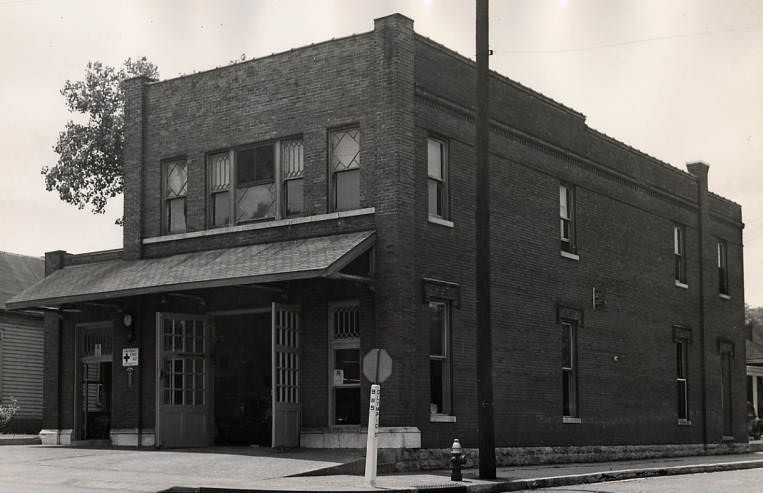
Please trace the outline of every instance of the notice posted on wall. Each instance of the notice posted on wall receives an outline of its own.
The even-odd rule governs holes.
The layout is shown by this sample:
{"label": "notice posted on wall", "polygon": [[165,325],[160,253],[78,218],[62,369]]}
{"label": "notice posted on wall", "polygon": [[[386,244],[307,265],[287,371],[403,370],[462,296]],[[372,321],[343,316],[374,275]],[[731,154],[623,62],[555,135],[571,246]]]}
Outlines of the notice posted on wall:
{"label": "notice posted on wall", "polygon": [[131,367],[138,366],[139,362],[139,348],[123,348],[122,353],[122,367]]}

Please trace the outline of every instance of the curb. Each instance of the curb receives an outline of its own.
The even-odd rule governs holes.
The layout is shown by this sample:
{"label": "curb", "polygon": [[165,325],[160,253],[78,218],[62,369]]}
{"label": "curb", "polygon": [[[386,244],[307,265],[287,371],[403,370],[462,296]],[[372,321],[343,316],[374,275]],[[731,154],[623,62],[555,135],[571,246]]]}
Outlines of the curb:
{"label": "curb", "polygon": [[31,437],[27,438],[4,438],[0,439],[0,446],[7,445],[40,445],[41,441],[39,437]]}
{"label": "curb", "polygon": [[471,485],[467,487],[469,493],[493,493],[583,484],[616,481],[631,479],[678,475],[717,472],[758,468],[763,468],[763,460],[745,461],[695,465],[619,470],[572,475],[541,478],[520,479],[490,484]]}
{"label": "curb", "polygon": [[[408,488],[385,488],[383,493],[410,493],[414,492],[429,493],[494,493],[583,484],[616,481],[631,479],[740,470],[758,468],[763,468],[763,460],[744,461],[636,469],[629,469],[561,476],[521,479],[498,481],[492,483],[448,485],[418,486],[412,486]],[[289,491],[295,493],[308,493],[330,491],[329,489],[319,489],[311,490],[278,488],[249,488],[245,489],[204,487],[172,487],[158,493],[249,493],[269,491]],[[343,493],[368,492],[368,489],[358,490],[342,489]]]}

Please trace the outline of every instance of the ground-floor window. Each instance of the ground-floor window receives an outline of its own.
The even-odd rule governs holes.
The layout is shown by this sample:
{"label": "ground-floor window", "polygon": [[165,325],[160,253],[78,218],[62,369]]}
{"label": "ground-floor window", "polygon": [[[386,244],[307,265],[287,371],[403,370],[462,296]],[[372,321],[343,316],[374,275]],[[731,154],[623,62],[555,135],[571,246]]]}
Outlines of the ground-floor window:
{"label": "ground-floor window", "polygon": [[687,341],[679,338],[676,342],[676,352],[677,372],[676,376],[677,392],[677,411],[679,420],[688,420],[688,384],[687,377],[688,373],[687,352]]}
{"label": "ground-floor window", "polygon": [[360,311],[358,302],[332,303],[329,308],[330,350],[331,385],[330,405],[331,409],[330,415],[331,425],[360,425],[361,402],[360,389]]}
{"label": "ground-floor window", "polygon": [[576,322],[569,320],[561,320],[561,340],[562,382],[562,404],[563,416],[568,417],[577,417],[577,379],[576,358],[577,354],[576,333]]}
{"label": "ground-floor window", "polygon": [[430,414],[451,414],[450,357],[450,303],[445,301],[431,301],[428,305],[430,348],[429,354],[430,370]]}

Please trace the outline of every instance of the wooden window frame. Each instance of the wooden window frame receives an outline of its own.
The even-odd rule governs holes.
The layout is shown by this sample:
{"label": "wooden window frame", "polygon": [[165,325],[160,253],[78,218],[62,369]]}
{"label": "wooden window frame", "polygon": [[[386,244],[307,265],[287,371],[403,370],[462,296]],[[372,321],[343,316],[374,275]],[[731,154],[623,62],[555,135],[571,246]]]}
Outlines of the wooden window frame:
{"label": "wooden window frame", "polygon": [[361,390],[362,395],[362,368],[360,368],[361,373],[358,384],[342,384],[338,385],[334,383],[335,350],[340,349],[357,349],[360,360],[362,356],[360,353],[360,333],[355,337],[349,337],[345,339],[335,339],[334,328],[334,323],[335,309],[343,307],[357,307],[359,320],[359,325],[362,319],[361,306],[358,300],[346,300],[342,301],[332,302],[328,304],[328,411],[328,421],[329,429],[360,429],[362,422],[362,396],[358,403],[361,418],[359,424],[336,424],[335,388],[357,388]]}
{"label": "wooden window frame", "polygon": [[[304,181],[304,150],[301,154],[302,160],[302,174],[298,177],[284,178],[283,174],[282,151],[282,145],[287,142],[299,141],[304,147],[304,137],[300,134],[248,144],[231,148],[212,151],[207,153],[206,160],[206,175],[207,225],[209,229],[229,227],[238,225],[277,220],[304,215],[304,187],[303,191],[303,211],[298,214],[287,215],[287,211],[285,187],[287,181],[300,179]],[[240,152],[272,145],[273,149],[274,168],[272,180],[255,180],[251,185],[273,184],[275,209],[273,216],[243,220],[237,220],[237,204],[239,196],[238,167],[238,156]],[[230,162],[230,177],[228,206],[229,210],[229,219],[227,225],[214,225],[214,195],[221,192],[211,190],[211,178],[212,168],[210,158],[223,153],[228,153]]]}
{"label": "wooden window frame", "polygon": [[[427,151],[426,155],[427,163],[427,206],[428,216],[448,220],[450,219],[449,169],[449,140],[435,135],[428,135],[427,140]],[[429,172],[429,147],[430,141],[440,144],[441,154],[440,170],[441,178],[433,177]],[[441,206],[440,213],[430,210],[430,194],[429,183],[433,181],[439,183],[439,199]]]}
{"label": "wooden window frame", "polygon": [[[189,163],[185,156],[172,157],[161,161],[161,230],[163,234],[178,234],[188,232],[188,216],[187,205],[188,183]],[[185,171],[185,185],[183,194],[170,197],[168,193],[169,166],[180,162],[184,163]],[[171,208],[170,203],[176,200],[183,200],[183,213],[185,225],[182,231],[170,231],[171,226],[170,221]]]}
{"label": "wooden window frame", "polygon": [[727,296],[729,295],[728,257],[728,244],[725,240],[719,239],[717,242],[717,261],[718,283],[719,294]]}
{"label": "wooden window frame", "polygon": [[[443,408],[433,413],[431,407],[432,401],[430,393],[430,416],[453,416],[453,410],[452,366],[452,346],[451,342],[452,334],[452,303],[448,300],[434,299],[427,302],[428,315],[431,315],[431,310],[433,306],[440,306],[444,308],[442,334],[442,354],[433,354],[430,346],[428,358],[430,362],[430,390],[431,388],[431,361],[438,361],[442,362],[442,387],[441,391],[442,395]],[[431,330],[431,319],[428,319],[428,330]]]}
{"label": "wooden window frame", "polygon": [[686,229],[684,225],[674,223],[673,230],[674,262],[674,278],[675,282],[686,285]]}
{"label": "wooden window frame", "polygon": [[[576,222],[576,216],[575,212],[576,208],[575,186],[565,182],[559,184],[559,207],[560,229],[560,251],[575,255],[577,252],[575,226]],[[562,213],[562,202],[563,198],[565,202],[566,216]],[[565,237],[565,224],[567,231],[567,237]]]}
{"label": "wooden window frame", "polygon": [[[361,142],[362,130],[358,123],[329,128],[327,136],[327,153],[328,189],[328,198],[329,212],[339,212],[354,209],[339,209],[337,206],[337,194],[338,188],[336,182],[336,178],[338,174],[349,172],[357,172],[359,175],[358,179],[359,183],[358,190],[358,208],[362,208],[362,161],[362,146]],[[358,164],[356,168],[352,168],[336,171],[333,161],[334,148],[333,147],[332,138],[335,133],[349,131],[352,130],[358,130]]]}
{"label": "wooden window frame", "polygon": [[569,342],[570,350],[570,366],[565,366],[562,359],[561,370],[563,379],[568,379],[568,391],[567,402],[565,402],[563,391],[562,394],[562,414],[563,418],[575,418],[579,417],[578,367],[577,361],[578,357],[577,337],[579,321],[562,317],[559,324],[563,327],[567,327],[570,333],[570,338]]}

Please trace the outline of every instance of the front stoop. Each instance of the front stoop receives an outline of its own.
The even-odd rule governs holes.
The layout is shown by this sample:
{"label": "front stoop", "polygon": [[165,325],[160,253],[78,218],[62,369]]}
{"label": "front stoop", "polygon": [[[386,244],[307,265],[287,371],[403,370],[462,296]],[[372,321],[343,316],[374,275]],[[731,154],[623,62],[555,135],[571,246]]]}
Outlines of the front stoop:
{"label": "front stoop", "polygon": [[137,428],[128,428],[126,429],[112,429],[110,432],[110,436],[111,444],[115,447],[155,447],[155,429],[145,429],[139,434]]}
{"label": "front stoop", "polygon": [[71,445],[73,432],[72,429],[44,429],[39,432],[39,437],[42,445]]}

